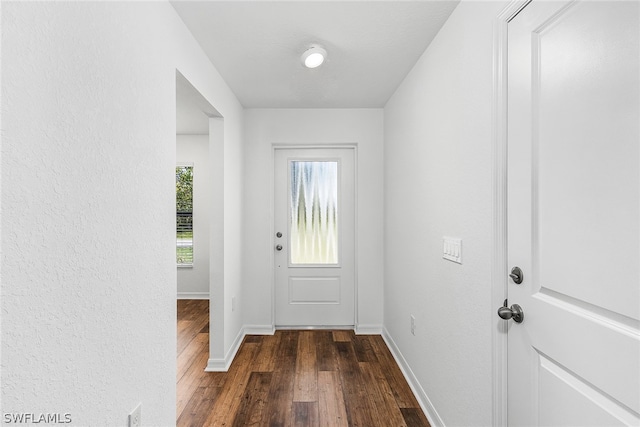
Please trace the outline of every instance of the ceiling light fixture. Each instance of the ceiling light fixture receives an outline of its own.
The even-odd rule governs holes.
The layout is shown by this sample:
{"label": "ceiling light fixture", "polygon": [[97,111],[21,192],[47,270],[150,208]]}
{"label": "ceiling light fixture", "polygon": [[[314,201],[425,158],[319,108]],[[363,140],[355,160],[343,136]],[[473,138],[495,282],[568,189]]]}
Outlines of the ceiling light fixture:
{"label": "ceiling light fixture", "polygon": [[326,50],[318,46],[314,46],[302,53],[302,61],[304,65],[308,68],[315,68],[319,66],[323,63],[325,59],[327,54]]}

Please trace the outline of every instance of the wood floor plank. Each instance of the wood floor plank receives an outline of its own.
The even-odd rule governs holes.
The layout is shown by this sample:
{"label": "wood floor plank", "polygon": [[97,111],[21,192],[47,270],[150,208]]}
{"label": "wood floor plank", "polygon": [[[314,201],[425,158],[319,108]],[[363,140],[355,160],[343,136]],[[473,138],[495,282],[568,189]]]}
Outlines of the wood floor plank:
{"label": "wood floor plank", "polygon": [[294,389],[293,402],[317,402],[318,398],[317,380],[316,348],[313,340],[314,331],[302,331],[299,336],[298,345],[296,356],[296,364],[294,380]]}
{"label": "wood floor plank", "polygon": [[346,330],[276,331],[273,336],[246,336],[228,372],[204,372],[209,356],[209,314],[207,301],[181,300],[178,304],[177,376],[176,425],[181,426],[270,426],[387,427],[391,426],[426,427],[428,423],[402,373],[382,338],[376,335],[361,336]]}
{"label": "wood floor plank", "polygon": [[283,427],[291,424],[291,418],[294,387],[294,376],[299,334],[292,331],[281,331],[280,345],[276,355],[277,360],[268,397],[269,401],[269,407],[264,419],[265,425],[272,427]]}
{"label": "wood floor plank", "polygon": [[362,362],[359,363],[365,382],[370,385],[366,389],[369,404],[372,409],[372,414],[375,419],[385,419],[388,426],[401,427],[407,427],[402,413],[395,400],[393,393],[383,375],[380,374],[379,366],[374,363]]}
{"label": "wood floor plank", "polygon": [[209,341],[208,334],[198,334],[185,348],[178,356],[177,361],[177,380],[178,382],[191,367],[193,363],[197,358],[197,356],[207,351],[208,349]]}
{"label": "wood floor plank", "polygon": [[192,427],[198,427],[206,425],[206,420],[210,414],[214,406],[215,402],[224,389],[221,387],[209,386],[211,387],[203,387],[202,398],[195,408],[194,413],[189,418],[185,418],[185,422],[190,423],[185,425],[189,425]]}
{"label": "wood floor plank", "polygon": [[293,402],[292,415],[293,413],[293,420],[292,425],[295,427],[320,427],[318,412],[318,402]]}
{"label": "wood floor plank", "polygon": [[349,426],[344,401],[344,397],[340,380],[339,373],[334,371],[318,371],[319,407],[319,420],[321,426],[345,427]]}
{"label": "wood floor plank", "polygon": [[351,342],[337,342],[336,345],[338,355],[340,379],[342,386],[348,422],[350,426],[364,427],[376,425],[376,420],[371,416],[372,409],[369,405],[364,387],[363,377],[356,359],[354,350]]}
{"label": "wood floor plank", "polygon": [[279,345],[281,334],[275,334],[272,336],[264,336],[261,343],[253,370],[257,372],[273,372],[275,369],[275,365],[277,360],[276,356],[277,346]]}
{"label": "wood floor plank", "polygon": [[179,319],[177,323],[177,338],[179,343],[181,341],[180,340],[185,338],[185,334],[184,333],[187,328],[194,322],[190,320]]}
{"label": "wood floor plank", "polygon": [[332,331],[333,339],[336,342],[351,342],[352,332],[353,331],[341,330],[334,330],[336,331]]}
{"label": "wood floor plank", "polygon": [[368,335],[364,335],[362,336],[355,336],[353,342],[354,348],[358,362],[378,362],[375,352],[372,347]]}
{"label": "wood floor plank", "polygon": [[332,331],[317,331],[315,336],[318,371],[334,371],[338,369],[338,366],[336,352]]}
{"label": "wood floor plank", "polygon": [[221,389],[218,387],[198,387],[180,415],[176,423],[178,427],[187,426],[200,426],[204,425],[205,420],[209,412],[208,410],[213,406],[213,402]]}
{"label": "wood floor plank", "polygon": [[176,407],[177,413],[179,414],[184,410],[192,395],[199,387],[208,359],[208,353],[200,353],[194,360],[190,367],[177,383],[177,388],[181,391],[178,397]]}
{"label": "wood floor plank", "polygon": [[192,425],[194,416],[197,416],[196,409],[197,407],[204,398],[205,388],[203,387],[198,387],[193,393],[182,411],[179,412],[179,416],[176,423],[177,426],[188,426]]}
{"label": "wood floor plank", "polygon": [[289,372],[283,371],[275,371],[273,375],[268,397],[269,405],[263,418],[264,425],[272,427],[283,427],[291,424],[290,421],[292,409],[293,397],[293,379]]}
{"label": "wood floor plank", "polygon": [[[177,342],[177,354],[181,353],[191,341],[195,337],[209,324],[209,317],[208,300],[179,300],[178,305],[178,309],[182,316],[178,319]],[[181,312],[181,308],[185,311]]]}
{"label": "wood floor plank", "polygon": [[372,347],[374,347],[379,361],[382,367],[386,379],[393,391],[397,403],[400,408],[418,408],[419,404],[408,385],[400,369],[388,348],[381,337],[376,337],[371,340]]}
{"label": "wood floor plank", "polygon": [[424,414],[420,409],[416,408],[401,408],[402,413],[407,426],[412,427],[430,427],[428,420]]}
{"label": "wood floor plank", "polygon": [[263,419],[272,378],[272,372],[252,372],[250,376],[236,416],[233,422],[233,427],[254,426],[260,426]]}
{"label": "wood floor plank", "polygon": [[222,392],[216,400],[209,416],[205,421],[205,425],[212,426],[231,426],[240,406],[241,400],[248,382],[251,372],[250,367],[254,356],[256,352],[257,344],[253,343],[245,343],[241,347],[225,378]]}

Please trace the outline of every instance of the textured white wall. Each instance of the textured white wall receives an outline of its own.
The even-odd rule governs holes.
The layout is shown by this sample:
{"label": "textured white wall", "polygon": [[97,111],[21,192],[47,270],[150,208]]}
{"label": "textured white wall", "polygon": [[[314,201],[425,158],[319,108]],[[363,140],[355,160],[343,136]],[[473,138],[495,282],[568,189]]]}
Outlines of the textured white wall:
{"label": "textured white wall", "polygon": [[272,326],[271,288],[273,272],[271,263],[273,248],[272,223],[271,212],[273,188],[272,143],[307,144],[358,143],[357,187],[358,195],[358,214],[357,271],[359,287],[358,325],[362,327],[380,327],[382,323],[382,278],[383,176],[383,117],[381,109],[250,109],[245,111],[245,183],[244,192],[245,224],[244,259],[245,263],[244,290],[243,294],[245,323],[250,326]]}
{"label": "textured white wall", "polygon": [[193,231],[194,235],[193,242],[194,258],[193,267],[177,268],[177,290],[179,298],[209,298],[209,277],[210,253],[209,248],[210,196],[212,192],[210,177],[209,154],[209,134],[205,135],[176,135],[176,158],[177,164],[192,164],[194,168],[193,211]]}
{"label": "textured white wall", "polygon": [[[463,1],[455,10],[438,35],[385,107],[385,326],[446,426],[490,425],[492,410],[491,387],[492,328],[496,307],[491,303],[492,173],[492,21],[507,3]],[[460,237],[463,241],[463,264],[459,265],[442,259],[442,236]],[[410,314],[416,317],[416,336],[410,334]]]}
{"label": "textured white wall", "polygon": [[[127,414],[141,401],[143,425],[172,425],[175,421],[175,306],[176,284],[174,239],[175,95],[176,68],[225,116],[225,190],[234,191],[224,202],[225,232],[241,233],[241,153],[242,109],[168,2],[4,3],[2,9],[2,347],[2,412],[69,412],[75,425],[126,425]],[[227,289],[236,292],[240,285],[240,242],[225,245],[224,295]],[[236,334],[240,327],[239,313],[225,317],[213,347],[231,346],[220,337]]]}

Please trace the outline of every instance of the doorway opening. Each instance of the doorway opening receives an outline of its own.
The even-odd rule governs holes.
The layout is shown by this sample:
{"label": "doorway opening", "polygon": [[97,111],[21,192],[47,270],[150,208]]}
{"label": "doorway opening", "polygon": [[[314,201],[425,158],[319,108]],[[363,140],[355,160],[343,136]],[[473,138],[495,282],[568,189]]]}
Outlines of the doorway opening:
{"label": "doorway opening", "polygon": [[180,72],[176,70],[176,191],[174,195],[176,202],[176,221],[177,331],[177,408],[184,404],[180,397],[189,394],[189,372],[198,371],[204,372],[210,360],[216,357],[223,347],[224,317],[224,305],[211,306],[216,297],[223,294],[224,274],[222,238],[223,228],[223,161],[222,155],[224,123],[221,115]]}

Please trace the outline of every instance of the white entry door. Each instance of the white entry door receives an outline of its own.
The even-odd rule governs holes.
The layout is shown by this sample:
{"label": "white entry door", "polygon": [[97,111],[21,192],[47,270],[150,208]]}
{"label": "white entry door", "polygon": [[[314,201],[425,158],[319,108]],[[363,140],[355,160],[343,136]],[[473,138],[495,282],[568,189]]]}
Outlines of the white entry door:
{"label": "white entry door", "polygon": [[640,220],[639,55],[639,2],[594,1],[552,2],[534,0],[508,24],[508,268],[519,267],[522,271],[522,284],[509,278],[508,305],[518,304],[525,315],[521,324],[508,319],[508,425],[587,426],[640,425]]}
{"label": "white entry door", "polygon": [[354,326],[354,253],[355,229],[354,201],[355,195],[354,150],[349,148],[323,149],[277,149],[275,151],[275,233],[273,237],[275,256],[275,322],[277,327],[293,327]]}

